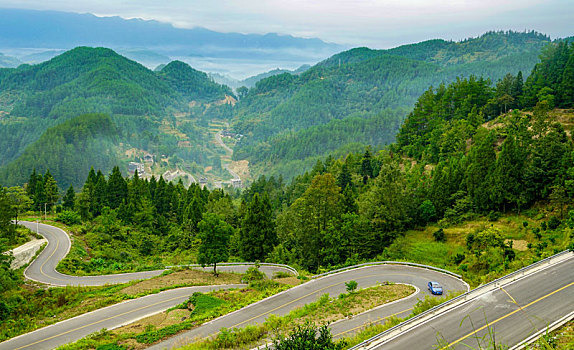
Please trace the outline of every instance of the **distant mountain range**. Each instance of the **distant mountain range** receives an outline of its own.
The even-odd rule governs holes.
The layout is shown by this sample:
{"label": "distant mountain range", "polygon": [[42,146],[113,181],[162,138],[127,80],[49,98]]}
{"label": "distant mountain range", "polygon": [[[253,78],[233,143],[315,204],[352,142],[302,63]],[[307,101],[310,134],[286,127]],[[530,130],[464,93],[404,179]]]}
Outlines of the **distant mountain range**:
{"label": "distant mountain range", "polygon": [[216,73],[209,74],[217,83],[226,85],[235,88],[241,87],[243,86],[249,88],[254,87],[258,81],[273,76],[285,73],[296,74],[294,75],[300,74],[304,72],[312,66],[305,64],[294,70],[282,69],[278,68],[265,72],[258,74],[242,80],[233,79],[232,77],[227,76]]}
{"label": "distant mountain range", "polygon": [[[243,89],[235,95],[229,87],[215,83],[214,78],[179,61],[163,64],[153,71],[109,49],[79,47],[38,65],[23,65],[16,69],[0,69],[0,176],[0,183],[12,185],[24,182],[35,165],[42,173],[47,167],[67,183],[80,184],[83,179],[69,173],[71,165],[58,156],[58,145],[64,142],[69,145],[64,151],[77,156],[86,164],[106,164],[106,172],[119,160],[126,166],[130,149],[166,156],[170,167],[191,167],[190,172],[201,175],[208,168],[221,169],[220,155],[210,145],[214,122],[221,127],[229,122],[233,131],[243,136],[234,149],[233,160],[248,160],[251,174],[282,175],[287,178],[300,174],[328,155],[340,156],[363,150],[369,144],[375,150],[392,143],[404,119],[420,96],[431,86],[437,87],[474,74],[496,82],[509,73],[515,75],[521,70],[525,79],[538,60],[543,48],[553,42],[548,36],[534,32],[491,32],[460,42],[432,40],[387,50],[357,48],[339,53],[313,66],[294,71],[273,70],[247,90]],[[92,127],[104,115],[109,115],[112,126],[104,130]],[[76,134],[96,135],[90,144],[78,142]],[[106,152],[84,152],[107,146]],[[86,169],[79,169],[74,174],[85,174]],[[86,113],[101,113],[94,116],[82,117]],[[135,51],[140,55],[148,55],[146,51]],[[248,79],[241,85],[253,85]]]}
{"label": "distant mountain range", "polygon": [[233,59],[294,61],[299,62],[315,62],[331,55],[343,49],[340,45],[325,42],[315,38],[300,38],[272,33],[262,35],[258,34],[221,33],[202,28],[184,29],[176,28],[169,24],[146,20],[136,19],[127,20],[119,17],[98,17],[93,15],[51,11],[41,11],[17,9],[0,9],[0,53],[7,49],[26,49],[35,48],[59,54],[53,50],[67,50],[79,46],[101,46],[114,49],[151,67],[150,62],[159,64],[157,55],[176,58],[183,57],[204,57]]}

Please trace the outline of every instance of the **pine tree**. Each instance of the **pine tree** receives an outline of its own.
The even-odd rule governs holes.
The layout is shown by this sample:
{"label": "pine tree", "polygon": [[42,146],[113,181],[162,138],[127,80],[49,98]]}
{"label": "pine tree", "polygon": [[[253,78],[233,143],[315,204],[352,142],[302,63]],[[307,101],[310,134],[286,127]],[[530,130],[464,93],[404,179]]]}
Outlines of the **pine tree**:
{"label": "pine tree", "polygon": [[485,211],[491,209],[492,205],[490,198],[490,187],[491,175],[496,159],[496,155],[493,147],[494,139],[494,134],[484,129],[479,129],[475,137],[475,144],[470,150],[468,158],[468,166],[465,181],[468,193],[476,206],[481,210]]}
{"label": "pine tree", "polygon": [[63,198],[63,207],[68,210],[74,210],[75,203],[75,199],[76,195],[74,189],[72,185],[71,184]]}
{"label": "pine tree", "polygon": [[51,173],[47,170],[43,178],[43,183],[45,203],[47,204],[47,209],[50,210],[57,201],[59,197],[57,184]]}
{"label": "pine tree", "polygon": [[497,159],[493,174],[491,197],[493,201],[496,205],[502,205],[503,211],[506,211],[508,205],[520,206],[523,193],[523,177],[526,155],[523,149],[517,147],[516,141],[514,135],[509,135],[502,144],[502,149]]}
{"label": "pine tree", "polygon": [[0,186],[0,239],[7,239],[9,243],[14,243],[15,239],[15,227],[12,223],[12,221],[16,216],[16,211],[7,193],[6,189]]}
{"label": "pine tree", "polygon": [[345,213],[355,213],[358,211],[358,207],[355,199],[355,195],[352,190],[350,185],[347,185],[343,191],[343,197],[342,201],[343,211]]}
{"label": "pine tree", "polygon": [[367,148],[363,156],[361,163],[361,168],[360,172],[363,177],[363,182],[366,183],[367,179],[373,177],[372,158],[369,148]]}
{"label": "pine tree", "polygon": [[109,177],[107,185],[107,203],[111,209],[115,209],[119,207],[123,201],[127,200],[127,186],[126,182],[121,173],[118,166],[115,166],[112,171]]}
{"label": "pine tree", "polygon": [[258,193],[255,193],[252,200],[247,207],[245,216],[242,221],[239,238],[240,245],[239,250],[241,258],[247,261],[264,260],[267,255],[272,251],[277,242],[277,237],[275,231],[275,225],[273,221],[273,214],[270,201],[266,192],[261,200]]}
{"label": "pine tree", "polygon": [[348,186],[352,186],[352,181],[351,174],[347,166],[346,161],[342,166],[341,171],[339,174],[337,178],[337,185],[342,189],[348,188],[346,187]]}

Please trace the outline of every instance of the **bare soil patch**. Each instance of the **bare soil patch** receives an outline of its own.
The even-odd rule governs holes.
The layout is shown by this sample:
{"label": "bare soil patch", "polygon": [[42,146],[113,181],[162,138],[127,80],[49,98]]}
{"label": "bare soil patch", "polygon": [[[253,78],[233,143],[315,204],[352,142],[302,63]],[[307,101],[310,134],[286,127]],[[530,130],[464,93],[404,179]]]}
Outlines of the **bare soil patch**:
{"label": "bare soil patch", "polygon": [[285,277],[283,278],[278,278],[273,280],[276,281],[276,282],[288,285],[295,286],[302,284],[302,281],[299,279],[295,277]]}
{"label": "bare soil patch", "polygon": [[249,165],[249,161],[245,160],[240,160],[242,161],[234,161],[230,163],[229,168],[234,172],[238,174],[241,179],[247,179],[251,178],[250,176]]}
{"label": "bare soil patch", "polygon": [[121,292],[130,295],[134,295],[155,290],[169,286],[182,285],[209,285],[232,284],[236,284],[241,282],[241,276],[237,274],[227,273],[220,273],[218,277],[216,277],[211,273],[191,269],[187,270],[177,271],[170,274],[142,281],[136,284],[127,287],[121,290]]}
{"label": "bare soil patch", "polygon": [[528,250],[528,241],[524,240],[507,240],[506,243],[511,242],[512,242],[512,246],[514,250],[515,249],[519,251],[524,251]]}

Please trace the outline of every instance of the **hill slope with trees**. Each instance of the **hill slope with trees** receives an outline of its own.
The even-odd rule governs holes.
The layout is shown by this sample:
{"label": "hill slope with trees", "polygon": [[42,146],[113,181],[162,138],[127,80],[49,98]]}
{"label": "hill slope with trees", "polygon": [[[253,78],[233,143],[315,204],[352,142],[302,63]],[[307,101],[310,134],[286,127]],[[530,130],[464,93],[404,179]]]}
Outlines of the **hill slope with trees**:
{"label": "hill slope with trees", "polygon": [[[430,86],[436,86],[454,81],[459,77],[482,76],[493,81],[501,79],[508,73],[529,72],[536,63],[541,49],[550,42],[549,38],[538,33],[492,32],[479,37],[457,42],[434,40],[387,50],[354,49],[340,53],[316,65],[300,75],[282,74],[259,81],[236,105],[233,128],[239,133],[246,135],[238,145],[234,155],[235,159],[248,159],[255,168],[255,173],[273,171],[274,165],[292,161],[300,165],[302,170],[310,168],[318,156],[324,156],[336,150],[335,146],[321,147],[320,141],[312,141],[312,146],[304,142],[307,128],[326,124],[333,120],[349,118],[380,119],[379,124],[386,124],[383,134],[388,136],[374,138],[369,133],[356,135],[355,142],[379,148],[392,142],[404,115],[412,108],[417,98]],[[320,149],[310,156],[305,152],[296,152],[291,156],[285,156],[286,151],[281,148],[290,140],[297,139],[301,131],[300,146]],[[341,139],[340,132],[332,130],[328,138]],[[294,173],[276,172],[289,176]]]}
{"label": "hill slope with trees", "polygon": [[[56,155],[62,150],[53,142],[43,139],[40,146],[30,146],[52,127],[72,127],[66,121],[87,113],[102,113],[108,115],[117,129],[117,142],[155,154],[176,155],[190,163],[207,163],[213,151],[208,150],[205,130],[207,122],[190,110],[190,103],[200,105],[219,101],[233,95],[229,88],[215,83],[204,73],[195,70],[183,62],[174,61],[157,73],[108,49],[79,47],[38,65],[23,65],[14,69],[0,69],[0,148],[4,151],[0,155],[0,167],[4,166],[5,184],[17,184],[27,176],[29,166],[21,169],[13,165],[8,168],[7,164],[28,164],[33,157],[41,158],[38,171],[60,168],[61,164],[52,156],[40,157],[41,147],[47,147],[46,152],[52,152]],[[93,164],[107,170],[117,164],[116,150],[101,149],[101,155],[108,155],[108,160],[101,159]],[[192,140],[196,150],[194,154],[177,149],[178,142]],[[89,161],[94,159],[86,147],[80,147],[75,150],[81,153],[77,155]],[[56,178],[65,184],[79,184],[83,178]],[[77,169],[69,169],[69,173],[77,173],[87,170],[83,166]]]}

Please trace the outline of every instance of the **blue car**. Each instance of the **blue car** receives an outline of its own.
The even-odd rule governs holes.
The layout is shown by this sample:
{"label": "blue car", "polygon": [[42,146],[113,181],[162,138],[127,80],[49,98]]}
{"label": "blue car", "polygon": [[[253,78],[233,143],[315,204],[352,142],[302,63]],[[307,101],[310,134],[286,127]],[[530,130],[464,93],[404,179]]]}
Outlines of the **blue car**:
{"label": "blue car", "polygon": [[434,282],[430,281],[432,282],[428,282],[428,288],[430,292],[434,295],[442,295],[443,293],[443,292],[442,288],[438,282]]}

